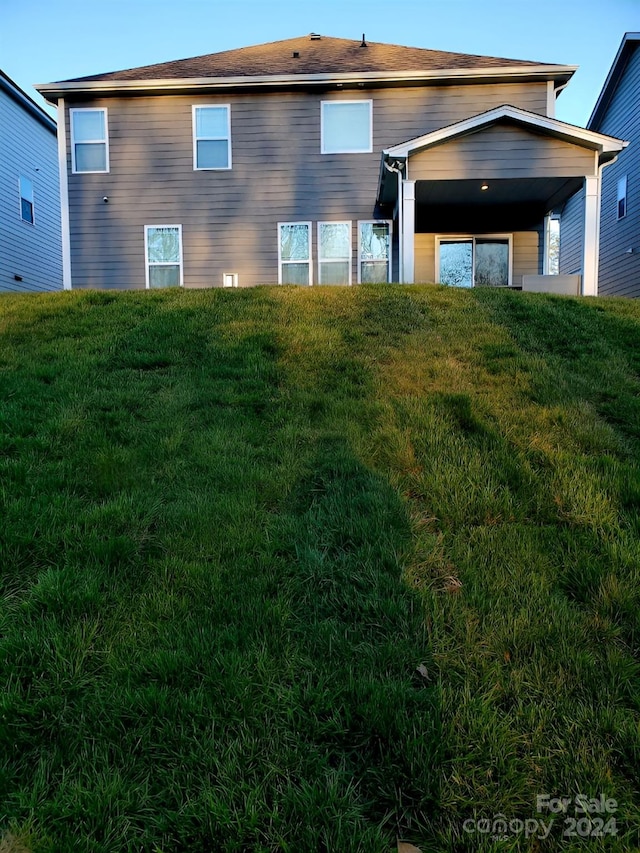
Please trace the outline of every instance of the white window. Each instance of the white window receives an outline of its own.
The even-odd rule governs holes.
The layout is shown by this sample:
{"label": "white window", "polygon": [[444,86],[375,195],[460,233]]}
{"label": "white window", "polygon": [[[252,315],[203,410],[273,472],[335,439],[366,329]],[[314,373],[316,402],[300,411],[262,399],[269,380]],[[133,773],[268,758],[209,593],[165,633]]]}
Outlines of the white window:
{"label": "white window", "polygon": [[358,226],[359,231],[358,244],[358,279],[359,283],[389,282],[391,278],[391,236],[390,221],[359,221]]}
{"label": "white window", "polygon": [[278,251],[279,271],[278,280],[280,284],[295,284],[312,285],[311,260],[311,222],[297,222],[295,223],[278,223]]}
{"label": "white window", "polygon": [[372,151],[372,100],[360,100],[356,101],[321,101],[321,154],[346,153],[366,153]]}
{"label": "white window", "polygon": [[437,280],[442,283],[462,287],[487,286],[502,287],[511,286],[512,262],[511,235],[488,235],[483,237],[463,236],[440,236],[436,238],[436,270]]}
{"label": "white window", "polygon": [[107,119],[107,109],[70,109],[72,169],[73,173],[101,173],[109,171],[108,135]]}
{"label": "white window", "polygon": [[230,105],[193,106],[194,164],[194,170],[226,170],[231,169]]}
{"label": "white window", "polygon": [[345,222],[318,222],[318,281],[320,285],[345,284],[351,284],[351,238],[352,224],[350,220]]}
{"label": "white window", "polygon": [[21,220],[34,225],[34,200],[33,185],[32,181],[22,176],[19,179],[20,209]]}
{"label": "white window", "polygon": [[545,233],[545,251],[543,269],[545,275],[559,275],[560,245],[560,231],[561,223],[559,217],[548,215],[545,219],[546,230]]}
{"label": "white window", "polygon": [[182,286],[183,282],[182,265],[182,225],[146,225],[145,230],[146,279],[146,288],[158,288]]}
{"label": "white window", "polygon": [[617,187],[617,219],[620,219],[626,216],[627,202],[627,176],[625,175],[618,180]]}

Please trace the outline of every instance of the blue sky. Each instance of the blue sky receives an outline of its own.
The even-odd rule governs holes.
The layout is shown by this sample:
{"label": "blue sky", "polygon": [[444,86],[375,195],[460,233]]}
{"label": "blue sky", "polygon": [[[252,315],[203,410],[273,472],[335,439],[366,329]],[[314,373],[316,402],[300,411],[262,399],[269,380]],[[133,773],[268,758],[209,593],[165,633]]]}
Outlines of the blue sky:
{"label": "blue sky", "polygon": [[357,39],[365,32],[367,39],[456,52],[481,54],[581,66],[557,103],[557,118],[576,124],[585,125],[625,31],[640,31],[640,0],[385,0],[295,0],[93,0],[0,0],[0,68],[42,104],[31,85],[204,54],[263,42],[298,36],[314,31],[333,36]]}

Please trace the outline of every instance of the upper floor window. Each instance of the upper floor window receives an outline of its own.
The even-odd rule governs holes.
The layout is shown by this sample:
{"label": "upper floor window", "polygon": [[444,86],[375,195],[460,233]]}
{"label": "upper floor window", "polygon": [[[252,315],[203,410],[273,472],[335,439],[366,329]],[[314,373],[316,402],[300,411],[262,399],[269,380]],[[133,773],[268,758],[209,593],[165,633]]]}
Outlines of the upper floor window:
{"label": "upper floor window", "polygon": [[321,101],[321,153],[325,154],[340,153],[364,153],[372,151],[372,100],[360,100],[356,101]]}
{"label": "upper floor window", "polygon": [[70,109],[71,137],[72,169],[73,173],[101,173],[109,171],[107,109],[90,108]]}
{"label": "upper floor window", "polygon": [[625,175],[618,180],[617,187],[617,219],[620,219],[626,216],[627,202],[627,176]]}
{"label": "upper floor window", "polygon": [[194,161],[194,170],[220,170],[231,169],[230,105],[216,105],[214,106],[193,106]]}
{"label": "upper floor window", "polygon": [[21,176],[19,180],[20,206],[21,214],[21,219],[27,223],[34,224],[34,201],[33,184],[31,180]]}

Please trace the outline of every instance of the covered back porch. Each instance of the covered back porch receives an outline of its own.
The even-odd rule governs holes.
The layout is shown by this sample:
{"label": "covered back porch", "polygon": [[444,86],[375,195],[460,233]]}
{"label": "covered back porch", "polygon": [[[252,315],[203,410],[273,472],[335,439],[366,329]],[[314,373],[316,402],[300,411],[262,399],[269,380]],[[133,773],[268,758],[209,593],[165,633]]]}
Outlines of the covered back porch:
{"label": "covered back porch", "polygon": [[[612,161],[626,143],[510,106],[503,106],[383,151],[377,203],[393,217],[398,235],[399,280],[404,282],[435,281],[466,287],[483,285],[572,292],[593,295],[597,294],[597,260],[600,171],[603,165]],[[578,287],[553,275],[546,279],[550,214],[584,186],[585,190],[583,273]]]}

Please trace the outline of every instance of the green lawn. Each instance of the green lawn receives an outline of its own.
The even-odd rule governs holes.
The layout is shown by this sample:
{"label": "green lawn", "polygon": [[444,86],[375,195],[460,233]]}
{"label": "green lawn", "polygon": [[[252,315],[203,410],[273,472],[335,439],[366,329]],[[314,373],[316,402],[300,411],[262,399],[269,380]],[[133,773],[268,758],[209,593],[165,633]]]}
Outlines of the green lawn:
{"label": "green lawn", "polygon": [[[638,850],[640,838],[640,302],[580,300],[479,289],[375,287],[54,294],[0,297],[0,839],[0,851],[134,853],[262,853],[392,853],[399,837],[429,851]],[[616,799],[615,810],[576,825],[575,799],[544,840],[525,833],[517,822],[555,816],[537,809],[537,795],[573,798],[579,793]],[[500,812],[514,824],[499,838],[481,830]]]}

